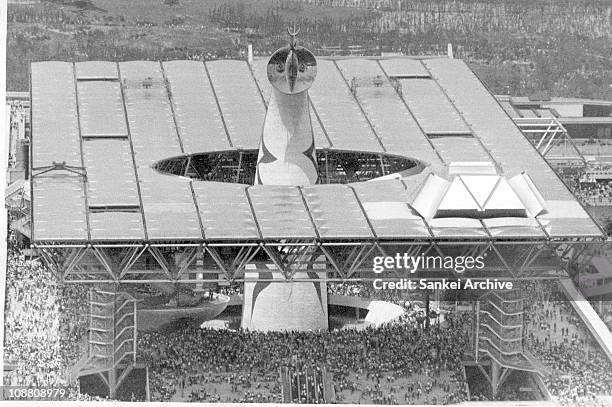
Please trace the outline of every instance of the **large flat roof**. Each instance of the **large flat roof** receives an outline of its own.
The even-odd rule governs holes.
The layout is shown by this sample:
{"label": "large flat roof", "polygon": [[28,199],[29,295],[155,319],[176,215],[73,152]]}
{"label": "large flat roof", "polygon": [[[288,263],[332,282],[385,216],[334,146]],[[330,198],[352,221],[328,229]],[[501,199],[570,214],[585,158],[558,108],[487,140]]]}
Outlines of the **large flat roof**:
{"label": "large flat roof", "polygon": [[[32,241],[39,243],[171,242],[264,241],[288,239],[323,241],[473,239],[533,239],[601,237],[602,232],[499,104],[462,60],[442,58],[417,59],[397,57],[388,59],[366,58],[318,59],[318,76],[308,94],[317,149],[369,151],[418,159],[428,165],[422,174],[405,178],[343,185],[317,185],[305,188],[258,186],[198,181],[159,173],[151,167],[161,159],[196,153],[258,148],[270,87],[265,72],[267,59],[255,60],[252,64],[239,60],[146,62],[40,62],[32,64]],[[424,219],[410,206],[427,173],[448,177],[448,164],[457,161],[491,161],[505,178],[526,171],[545,200],[546,211],[531,221],[509,217],[480,220],[466,218]],[[87,172],[56,169],[39,175],[37,169],[52,166],[55,161]]]}

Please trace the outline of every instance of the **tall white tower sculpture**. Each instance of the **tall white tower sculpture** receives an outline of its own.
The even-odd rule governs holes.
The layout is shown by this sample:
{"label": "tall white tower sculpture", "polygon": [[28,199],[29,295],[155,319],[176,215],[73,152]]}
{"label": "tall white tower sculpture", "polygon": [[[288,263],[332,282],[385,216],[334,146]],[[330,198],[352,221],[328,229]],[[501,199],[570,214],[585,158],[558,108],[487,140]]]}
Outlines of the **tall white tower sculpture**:
{"label": "tall white tower sculpture", "polygon": [[269,185],[285,185],[302,186],[314,184],[318,181],[318,173],[314,140],[308,98],[308,90],[314,81],[317,70],[316,58],[310,51],[296,44],[295,37],[300,30],[288,31],[291,39],[289,46],[277,50],[270,59],[267,66],[267,76],[272,85],[272,91],[264,124],[259,151],[255,183]]}
{"label": "tall white tower sculpture", "polygon": [[[317,69],[315,57],[309,50],[296,45],[295,36],[299,33],[295,29],[289,33],[291,39],[288,47],[281,48],[273,54],[267,66],[267,73],[272,89],[262,133],[257,164],[255,184],[285,186],[305,186],[317,183],[318,175],[315,146],[307,92],[314,80]],[[311,281],[286,281],[278,270],[245,271],[244,301],[241,326],[246,329],[264,331],[291,331],[326,330],[328,326],[326,271],[306,269],[295,271],[294,277]]]}

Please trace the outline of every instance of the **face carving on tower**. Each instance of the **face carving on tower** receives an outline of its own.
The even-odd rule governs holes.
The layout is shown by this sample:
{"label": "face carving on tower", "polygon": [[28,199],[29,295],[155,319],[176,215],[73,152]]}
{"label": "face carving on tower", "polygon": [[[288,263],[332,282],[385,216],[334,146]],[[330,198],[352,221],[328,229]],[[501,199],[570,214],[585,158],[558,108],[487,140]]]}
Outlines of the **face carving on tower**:
{"label": "face carving on tower", "polygon": [[275,89],[285,94],[295,94],[300,93],[308,89],[313,84],[317,71],[317,66],[315,57],[310,51],[296,44],[295,37],[300,31],[288,31],[291,37],[291,42],[289,46],[281,48],[274,53],[270,59],[267,66],[267,75],[270,82]]}

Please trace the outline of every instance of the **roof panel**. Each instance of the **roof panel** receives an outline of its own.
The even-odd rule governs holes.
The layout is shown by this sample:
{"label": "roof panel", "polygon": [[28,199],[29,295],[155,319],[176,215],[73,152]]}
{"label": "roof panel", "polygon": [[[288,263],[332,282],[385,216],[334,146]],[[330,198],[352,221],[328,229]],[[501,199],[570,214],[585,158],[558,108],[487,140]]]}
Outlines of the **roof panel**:
{"label": "roof panel", "polygon": [[522,213],[526,215],[527,211],[526,207],[514,190],[511,187],[506,179],[501,178],[496,187],[483,206],[487,211],[492,210],[508,210]]}
{"label": "roof panel", "polygon": [[271,85],[267,77],[267,67],[269,58],[260,58],[254,60],[250,65],[253,75],[260,90],[263,98],[267,102],[271,95]]}
{"label": "roof panel", "polygon": [[479,211],[479,206],[474,196],[461,181],[459,177],[455,177],[451,182],[449,187],[437,208],[438,214],[442,211]]}
{"label": "roof panel", "polygon": [[429,224],[435,237],[440,238],[456,238],[460,239],[469,238],[487,238],[488,236],[485,230],[479,220],[470,218],[450,218],[439,218],[431,219]]}
{"label": "roof panel", "polygon": [[154,86],[156,80],[157,81],[163,79],[159,61],[153,61],[137,60],[135,61],[130,61],[120,62],[118,65],[119,74],[126,88],[142,88],[142,81],[145,79],[151,79]]}
{"label": "roof panel", "polygon": [[120,86],[119,82],[101,81],[87,81],[83,82],[78,82],[77,86],[81,131],[82,137],[127,137],[127,130]]}
{"label": "roof panel", "polygon": [[149,168],[139,168],[139,175],[147,232],[150,239],[164,240],[177,239],[202,239],[203,237],[190,186],[190,181],[185,178],[159,174],[156,170]]}
{"label": "roof panel", "polygon": [[379,152],[383,151],[375,135],[371,129],[343,78],[336,67],[333,61],[325,60],[318,60],[317,65],[317,77],[309,92],[309,96],[330,139],[334,149]]}
{"label": "roof panel", "polygon": [[[574,202],[577,206],[575,215],[583,221],[576,221],[576,226],[582,222],[581,230],[592,231],[594,235],[601,236],[601,233],[593,221],[577,203],[576,199],[522,133],[493,97],[463,61],[453,59],[441,60],[432,59],[425,62],[434,77],[445,90],[449,97],[460,111],[475,133],[501,167],[507,177],[515,175],[523,171],[527,172],[546,201],[555,200]],[[547,202],[547,209],[551,219],[559,216],[554,207]],[[554,236],[555,230],[564,231],[561,225],[552,229]],[[567,231],[574,227],[568,223]]]}
{"label": "roof panel", "polygon": [[252,211],[247,197],[245,185],[210,182],[194,182],[193,185],[204,229],[205,239],[222,239],[241,240],[246,239],[250,240],[259,238],[257,226],[254,220]]}
{"label": "roof panel", "polygon": [[107,206],[112,205],[140,205],[132,157],[128,140],[116,139],[95,139],[83,141],[84,162],[87,169],[88,189],[88,202],[90,206],[95,205]]}
{"label": "roof panel", "polygon": [[429,79],[400,79],[402,95],[420,125],[427,134],[443,134],[447,133],[451,134],[470,133],[470,129],[465,125],[460,116],[435,82]]}
{"label": "roof panel", "polygon": [[255,185],[248,188],[247,193],[250,198],[257,222],[264,239],[281,239],[285,238],[302,239],[316,239],[316,235],[311,221],[300,192],[297,187]]}
{"label": "roof panel", "polygon": [[440,137],[431,137],[430,140],[446,163],[466,161],[478,162],[491,161],[490,157],[476,138],[469,136],[444,136]]}
{"label": "roof panel", "polygon": [[411,208],[408,204],[410,197],[401,181],[397,179],[393,179],[350,184],[358,197],[378,238],[384,239],[419,238],[429,238],[430,234],[423,220]]}
{"label": "roof panel", "polygon": [[33,167],[48,166],[55,162],[65,162],[69,165],[76,166],[81,166],[81,157],[73,67],[72,63],[58,62],[41,62],[32,64],[32,71],[31,76],[32,86],[32,149]]}
{"label": "roof panel", "polygon": [[421,185],[411,204],[412,208],[414,209],[422,216],[426,219],[431,219],[434,215],[439,205],[450,185],[450,182],[446,179],[432,173],[429,173],[425,181]]}
{"label": "roof panel", "polygon": [[393,197],[395,201],[409,203],[410,194],[406,189],[400,179],[389,179],[385,180],[374,180],[365,182],[361,182],[349,184],[354,190],[361,202],[380,202],[387,201],[389,197]]}
{"label": "roof panel", "polygon": [[[508,199],[514,204],[518,203],[522,209],[523,206],[510,188],[505,180],[499,176],[495,175],[473,175],[467,174],[458,176],[455,180],[458,180],[464,184],[467,189],[473,196],[480,207],[484,209],[486,204],[490,203],[495,197],[494,190],[497,191],[503,182],[504,187],[502,201]],[[496,204],[499,201],[495,198]]]}
{"label": "roof panel", "polygon": [[90,213],[90,224],[92,240],[105,241],[130,240],[144,240],[144,233],[142,225],[142,214],[139,212],[99,212],[97,213]]}
{"label": "roof panel", "polygon": [[34,234],[33,239],[37,241],[52,240],[59,241],[72,240],[85,241],[88,237],[82,178],[79,176],[56,172],[51,175],[38,176],[32,180],[34,193],[32,201],[33,209]]}
{"label": "roof panel", "polygon": [[[69,63],[57,62],[32,63],[32,152],[33,168],[49,166],[54,162],[65,162],[69,165],[82,167],[73,66]],[[63,171],[53,171],[41,176],[36,176],[33,181],[33,210],[34,240],[87,240],[87,219],[83,178]]]}
{"label": "roof panel", "polygon": [[349,236],[353,238],[372,238],[373,236],[367,220],[352,189],[345,185],[337,185],[319,185],[302,188],[302,193],[307,205],[311,216],[316,226],[319,236],[324,239],[328,238],[333,239]]}
{"label": "roof panel", "polygon": [[520,116],[518,112],[517,112],[509,101],[500,101],[500,104],[505,111],[513,118],[519,118]]}
{"label": "roof panel", "polygon": [[[359,85],[356,96],[388,153],[417,158],[437,166],[442,164],[439,158],[423,133],[398,95],[396,91],[387,80],[383,71],[375,60],[347,60],[338,60],[337,64],[345,78],[356,78]],[[374,79],[381,80],[375,84]]]}
{"label": "roof panel", "polygon": [[148,238],[161,240],[180,239],[201,239],[203,236],[188,180],[172,176],[162,175],[150,167],[158,160],[182,154],[173,118],[165,82],[160,64],[155,62],[141,61],[120,63],[120,72],[124,86],[125,101],[138,172]]}
{"label": "roof panel", "polygon": [[[148,237],[158,241],[176,240],[201,241],[200,217],[205,228],[205,239],[259,239],[258,226],[265,239],[316,239],[315,222],[321,237],[370,238],[368,219],[376,235],[381,239],[429,238],[427,227],[409,205],[411,195],[422,185],[422,174],[404,179],[410,190],[406,191],[401,180],[392,179],[351,185],[358,197],[351,196],[349,186],[323,185],[301,189],[294,187],[252,186],[210,183],[194,183],[200,213],[197,209],[188,179],[160,174],[150,167],[158,160],[182,154],[175,119],[189,151],[208,150],[211,139],[202,139],[202,129],[214,121],[203,110],[217,111],[217,121],[221,121],[213,92],[219,89],[218,100],[235,135],[257,148],[263,121],[265,109],[247,63],[240,61],[209,62],[213,86],[206,89],[208,78],[200,62],[170,62],[165,64],[177,116],[173,118],[170,96],[161,66],[157,62],[139,61],[120,64],[121,81],[110,77],[114,63],[77,64],[80,119],[84,135],[127,132],[123,108],[127,111],[131,139],[87,139],[83,141],[84,162],[88,173],[90,205],[138,207],[138,196],[129,140],[133,142]],[[507,177],[526,170],[544,196],[546,212],[538,218],[552,237],[572,237],[601,236],[598,228],[472,72],[460,60],[434,59],[425,61],[434,78],[412,81],[438,81],[438,90],[459,116],[464,118],[501,166]],[[363,108],[388,151],[423,159],[413,140],[405,136],[411,116],[396,91],[383,76],[381,84],[367,81],[381,69],[374,60],[339,60],[344,78],[331,60],[320,60],[318,77],[310,93],[334,142],[333,149],[383,151],[359,106]],[[80,142],[73,65],[69,63],[47,62],[32,64],[32,151],[34,167],[48,166],[54,161],[81,167]],[[58,169],[33,179],[33,240],[87,241],[87,219],[82,178]],[[94,240],[136,240],[145,239],[140,212],[113,212],[90,212],[91,235]],[[489,238],[481,223],[474,219],[446,218],[430,221],[436,238]],[[493,237],[543,237],[531,221],[520,218],[496,218],[483,220]],[[448,159],[485,161],[473,156],[476,145],[468,145],[463,138],[441,137]],[[366,80],[356,92],[358,104],[344,79],[352,75]],[[121,87],[126,98],[122,105]]]}
{"label": "roof panel", "polygon": [[87,61],[85,62],[79,62],[75,64],[76,68],[76,76],[78,80],[118,80],[118,72],[116,63],[107,61]]}
{"label": "roof panel", "polygon": [[429,170],[423,170],[422,172],[405,177],[401,179],[402,183],[405,185],[407,192],[409,196],[409,203],[412,204],[415,198],[420,191],[427,179],[433,172]]}
{"label": "roof panel", "polygon": [[462,60],[451,59],[433,59],[424,61],[434,76],[463,115],[481,141],[501,166],[507,176],[512,176],[524,171],[530,175],[546,199],[564,199],[571,198],[571,194],[562,184],[554,172],[544,161],[532,145],[523,135],[497,102],[465,64]]}
{"label": "roof panel", "polygon": [[391,77],[429,77],[430,75],[423,65],[420,60],[407,58],[393,58],[391,59],[383,59],[379,62],[387,74]]}
{"label": "roof panel", "polygon": [[491,235],[496,238],[517,238],[524,237],[545,238],[546,236],[544,232],[536,220],[532,218],[502,217],[504,218],[496,218],[484,219],[483,222],[485,226]]}
{"label": "roof panel", "polygon": [[[349,81],[354,77],[359,89],[365,87],[375,87],[374,80],[377,79],[383,79],[385,73],[381,68],[376,60],[368,59],[340,59],[335,61],[345,79]],[[382,84],[387,84],[388,80],[384,80]]]}
{"label": "roof panel", "polygon": [[588,219],[580,218],[551,218],[544,221],[543,219],[542,223],[549,235],[553,237],[589,237],[596,236],[598,237],[602,235],[601,231],[597,228],[593,222]]}
{"label": "roof panel", "polygon": [[429,239],[431,236],[424,221],[420,218],[411,218],[409,214],[405,217],[395,208],[388,208],[392,214],[390,215],[379,216],[372,214],[375,212],[378,214],[389,213],[387,208],[374,209],[379,204],[364,204],[365,209],[379,239]]}
{"label": "roof panel", "polygon": [[[266,103],[269,102],[271,91],[271,85],[267,78],[267,65],[268,59],[257,59],[251,64],[251,68],[259,88]],[[327,148],[331,146],[327,138],[319,120],[312,106],[312,103],[309,103],[313,129],[315,144],[318,148]]]}
{"label": "roof panel", "polygon": [[149,167],[157,161],[163,159],[182,154],[173,118],[170,104],[160,64],[156,62],[142,61],[120,62],[120,73],[123,83],[126,109],[128,117],[129,128],[134,149],[136,162],[138,167]]}
{"label": "roof panel", "polygon": [[548,234],[553,237],[572,236],[580,237],[583,236],[600,236],[601,232],[594,222],[590,218],[577,201],[566,201],[550,200],[546,202],[546,212],[537,217],[545,228]]}
{"label": "roof panel", "polygon": [[230,150],[230,145],[211,85],[202,62],[194,61],[171,61],[163,63],[164,72],[170,87],[175,115],[185,153],[194,153],[207,151]]}
{"label": "roof panel", "polygon": [[233,60],[220,60],[205,63],[224,118],[233,146],[245,149],[254,149],[258,148],[265,115],[265,107],[248,65],[245,61]]}

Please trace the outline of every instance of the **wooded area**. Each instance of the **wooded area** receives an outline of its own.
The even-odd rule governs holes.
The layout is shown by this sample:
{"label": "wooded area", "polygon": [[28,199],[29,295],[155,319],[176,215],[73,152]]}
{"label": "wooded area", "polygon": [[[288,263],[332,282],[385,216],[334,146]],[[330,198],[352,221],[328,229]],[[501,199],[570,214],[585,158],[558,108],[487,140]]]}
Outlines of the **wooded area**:
{"label": "wooded area", "polygon": [[409,55],[445,54],[447,43],[453,43],[456,57],[466,59],[494,92],[521,95],[544,93],[553,95],[612,99],[612,56],[609,48],[612,37],[612,2],[608,0],[558,1],[442,0],[252,0],[248,1],[220,0],[196,6],[179,1],[136,0],[127,14],[117,0],[62,0],[28,5],[10,4],[8,16],[8,89],[13,90],[28,90],[27,66],[33,60],[74,60],[191,59],[244,58],[247,44],[252,42],[256,55],[268,55],[287,42],[285,28],[295,22],[300,28],[300,42],[319,55],[340,54],[360,54],[375,55],[384,52],[399,52]]}

